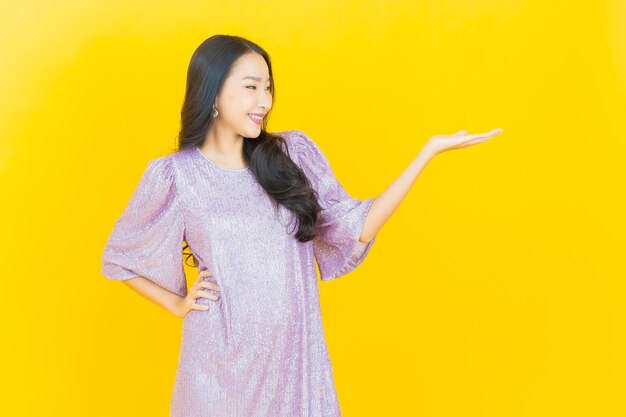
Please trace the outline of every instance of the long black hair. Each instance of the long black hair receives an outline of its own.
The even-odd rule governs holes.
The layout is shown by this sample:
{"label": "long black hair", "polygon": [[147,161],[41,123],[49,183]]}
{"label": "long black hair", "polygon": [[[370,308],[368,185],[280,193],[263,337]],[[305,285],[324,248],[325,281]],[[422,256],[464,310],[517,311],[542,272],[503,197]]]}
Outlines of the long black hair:
{"label": "long black hair", "polygon": [[[275,97],[275,83],[273,78],[271,62],[268,53],[254,42],[238,36],[218,34],[210,37],[201,43],[192,56],[188,69],[185,98],[181,110],[181,125],[178,137],[178,151],[191,145],[201,146],[214,122],[211,116],[212,107],[235,61],[245,54],[256,53],[262,56],[267,64],[269,71],[271,96]],[[321,208],[318,202],[318,195],[303,172],[282,149],[287,149],[283,137],[265,131],[270,111],[263,120],[261,132],[257,138],[244,138],[242,155],[258,182],[274,201],[277,209],[280,203],[294,214],[298,229],[294,236],[301,242],[311,241],[315,236],[314,226]],[[184,253],[193,258],[193,267],[199,266],[192,253]],[[183,251],[189,247],[186,241]]]}

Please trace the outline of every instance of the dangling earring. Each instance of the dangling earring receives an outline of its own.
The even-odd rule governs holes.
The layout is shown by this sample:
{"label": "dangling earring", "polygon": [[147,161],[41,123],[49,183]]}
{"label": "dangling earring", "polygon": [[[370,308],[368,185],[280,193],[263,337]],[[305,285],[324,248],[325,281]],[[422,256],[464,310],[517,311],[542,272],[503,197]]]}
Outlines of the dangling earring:
{"label": "dangling earring", "polygon": [[213,103],[212,112],[211,114],[213,118],[216,118],[217,117],[219,113],[217,108],[216,108],[214,104]]}

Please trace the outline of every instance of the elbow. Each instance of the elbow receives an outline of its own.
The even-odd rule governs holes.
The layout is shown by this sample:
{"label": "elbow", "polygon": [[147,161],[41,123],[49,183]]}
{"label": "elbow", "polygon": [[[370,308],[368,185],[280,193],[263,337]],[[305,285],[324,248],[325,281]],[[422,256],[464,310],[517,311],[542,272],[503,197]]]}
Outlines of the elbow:
{"label": "elbow", "polygon": [[374,230],[374,228],[369,222],[368,224],[366,219],[366,223],[363,226],[359,237],[359,241],[363,243],[368,243],[373,240],[376,236],[378,229]]}
{"label": "elbow", "polygon": [[368,243],[375,237],[373,236],[361,235],[359,239],[359,242],[367,244]]}

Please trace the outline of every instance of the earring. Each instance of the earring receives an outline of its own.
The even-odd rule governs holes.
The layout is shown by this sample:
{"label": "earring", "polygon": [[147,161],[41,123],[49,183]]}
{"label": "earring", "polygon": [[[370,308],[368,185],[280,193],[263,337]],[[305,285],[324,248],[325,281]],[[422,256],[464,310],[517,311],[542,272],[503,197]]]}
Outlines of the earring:
{"label": "earring", "polygon": [[217,108],[213,105],[211,114],[213,118],[216,118],[217,117],[219,113]]}

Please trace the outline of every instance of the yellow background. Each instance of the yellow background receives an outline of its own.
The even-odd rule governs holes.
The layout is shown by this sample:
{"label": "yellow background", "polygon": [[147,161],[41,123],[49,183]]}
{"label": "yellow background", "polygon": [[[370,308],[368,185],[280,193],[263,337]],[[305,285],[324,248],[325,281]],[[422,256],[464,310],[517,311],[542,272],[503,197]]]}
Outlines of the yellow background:
{"label": "yellow background", "polygon": [[[273,58],[277,94],[268,130],[302,129],[322,147],[344,187],[357,198],[377,196],[402,172],[431,136],[468,129],[470,134],[502,127],[504,132],[486,143],[441,154],[428,164],[399,208],[379,233],[377,242],[361,267],[338,280],[321,284],[322,311],[343,417],[388,416],[626,416],[626,391],[625,214],[626,1],[581,2],[484,0],[224,2],[73,1],[25,1],[3,4],[1,18],[0,170],[2,203],[2,416],[167,416],[179,351],[181,320],[145,300],[120,283],[107,280],[99,272],[103,245],[150,159],[164,155],[175,145],[188,62],[197,45],[216,33],[241,35],[261,44]],[[189,281],[196,280],[196,269],[187,269]]]}

